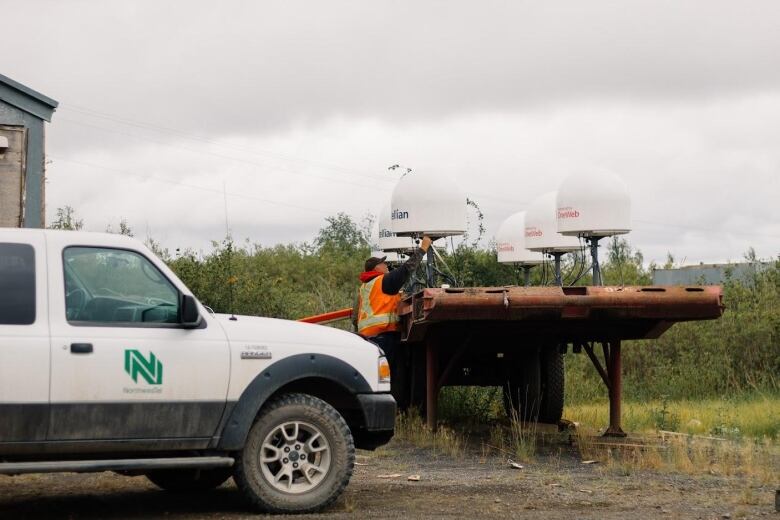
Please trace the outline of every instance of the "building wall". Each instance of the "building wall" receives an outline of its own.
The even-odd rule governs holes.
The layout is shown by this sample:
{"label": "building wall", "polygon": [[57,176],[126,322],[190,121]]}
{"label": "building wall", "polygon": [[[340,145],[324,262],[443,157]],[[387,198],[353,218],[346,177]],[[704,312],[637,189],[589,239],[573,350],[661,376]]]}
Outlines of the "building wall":
{"label": "building wall", "polygon": [[748,281],[758,272],[772,264],[757,263],[712,264],[671,269],[654,269],[653,274],[653,285],[720,285],[728,279],[741,282]]}
{"label": "building wall", "polygon": [[[45,204],[44,123],[42,119],[7,104],[0,100],[0,126],[25,128],[26,152],[23,157],[13,153],[6,154],[0,161],[0,201],[0,226],[45,227]],[[19,132],[9,129],[4,130],[0,127],[0,132],[9,138],[9,142],[17,140]],[[23,207],[23,213],[19,219],[17,207]],[[20,175],[20,179],[14,179],[13,175]]]}
{"label": "building wall", "polygon": [[26,128],[19,126],[0,125],[0,135],[8,139],[8,148],[0,157],[0,227],[21,227],[23,222],[23,206],[24,174],[26,154]]}

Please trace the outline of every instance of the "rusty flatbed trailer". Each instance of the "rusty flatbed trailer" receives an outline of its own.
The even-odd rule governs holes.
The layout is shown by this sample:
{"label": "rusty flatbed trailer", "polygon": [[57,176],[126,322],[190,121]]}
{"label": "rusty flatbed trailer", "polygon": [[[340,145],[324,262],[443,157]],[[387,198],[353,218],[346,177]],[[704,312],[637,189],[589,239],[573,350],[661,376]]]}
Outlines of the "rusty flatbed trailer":
{"label": "rusty flatbed trailer", "polygon": [[[643,286],[639,287],[596,286],[592,287],[512,287],[428,288],[403,298],[398,309],[402,343],[393,371],[394,394],[401,407],[416,406],[425,411],[428,425],[435,429],[437,422],[437,402],[440,389],[446,385],[503,386],[506,394],[507,381],[512,381],[539,400],[535,409],[551,410],[535,416],[557,421],[563,404],[563,353],[569,351],[586,353],[604,382],[609,395],[610,423],[604,435],[622,436],[621,419],[621,341],[658,338],[676,322],[716,319],[723,313],[722,289],[718,286],[672,287]],[[310,322],[331,321],[337,313],[341,318],[350,316],[346,309],[318,317],[306,318]],[[551,394],[558,402],[544,404]],[[544,365],[554,360],[547,376]]]}
{"label": "rusty flatbed trailer", "polygon": [[[606,435],[624,435],[621,426],[621,341],[658,338],[676,322],[715,319],[723,313],[722,289],[718,286],[690,287],[599,287],[530,287],[428,288],[405,298],[399,306],[402,341],[411,348],[425,351],[425,407],[428,425],[436,427],[438,392],[446,384],[463,384],[473,370],[468,364],[493,357],[495,361],[487,364],[488,370],[501,377],[502,368],[512,368],[512,350],[549,349],[585,351],[608,389],[610,405],[610,422]],[[490,383],[489,377],[475,379],[476,384]],[[600,344],[604,360],[603,365],[595,349]],[[521,364],[528,356],[519,356]]]}

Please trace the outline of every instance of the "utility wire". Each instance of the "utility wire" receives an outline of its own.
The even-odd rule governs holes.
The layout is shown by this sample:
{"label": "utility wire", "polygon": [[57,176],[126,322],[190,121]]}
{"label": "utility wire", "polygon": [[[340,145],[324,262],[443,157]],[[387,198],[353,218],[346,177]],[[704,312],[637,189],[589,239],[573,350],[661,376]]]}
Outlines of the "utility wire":
{"label": "utility wire", "polygon": [[320,161],[314,161],[285,154],[253,147],[249,148],[221,143],[193,133],[154,124],[100,111],[74,104],[63,104],[58,109],[65,108],[90,117],[94,117],[124,125],[154,131],[220,147],[260,156],[264,156],[294,162],[298,162],[368,178],[377,181],[391,181],[384,177],[361,172],[355,169]]}
{"label": "utility wire", "polygon": [[109,172],[136,177],[138,178],[180,186],[198,190],[210,192],[232,197],[256,201],[279,206],[289,207],[298,210],[311,212],[324,215],[331,215],[333,212],[315,208],[291,204],[275,200],[251,196],[243,194],[226,192],[220,189],[212,188],[154,176],[139,174],[131,171],[75,160],[58,157],[54,157],[50,155],[49,157],[56,160],[98,169]]}
{"label": "utility wire", "polygon": [[[160,141],[144,136],[109,128],[107,128],[76,120],[63,117],[59,117],[59,121],[65,121],[88,127],[129,137],[155,143],[160,145],[183,150],[194,153],[209,155],[219,158],[243,163],[267,169],[269,165],[250,160],[219,153],[203,149],[198,149],[166,142]],[[297,176],[310,177],[333,182],[347,184],[367,189],[375,190],[380,189],[390,189],[390,187],[385,187],[354,182],[343,179],[299,172],[288,168],[275,166],[269,166],[275,170]]]}
{"label": "utility wire", "polygon": [[[96,110],[76,104],[62,104],[59,109],[65,108],[81,114],[132,127],[154,131],[226,149],[231,149],[245,153],[289,161],[303,163],[366,178],[374,181],[395,182],[395,180],[360,172],[349,168],[324,162],[308,160],[266,150],[240,147],[216,142],[195,134]],[[103,127],[85,122],[60,116],[58,120],[64,120],[80,125],[148,141],[165,146],[174,147],[197,153],[203,153],[225,159],[246,163],[265,168],[269,166],[257,162],[204,150],[194,149],[163,142],[144,136],[133,134],[110,128]],[[658,227],[667,227],[721,234],[729,231],[680,224],[634,219],[636,222]],[[344,179],[308,174],[282,167],[272,166],[274,169],[295,175],[306,176],[373,189],[382,188],[375,185],[368,185],[356,183]],[[476,194],[477,196],[520,207],[528,206],[528,203],[522,203],[510,198],[486,194]],[[780,235],[756,232],[740,231],[738,234],[780,239]]]}

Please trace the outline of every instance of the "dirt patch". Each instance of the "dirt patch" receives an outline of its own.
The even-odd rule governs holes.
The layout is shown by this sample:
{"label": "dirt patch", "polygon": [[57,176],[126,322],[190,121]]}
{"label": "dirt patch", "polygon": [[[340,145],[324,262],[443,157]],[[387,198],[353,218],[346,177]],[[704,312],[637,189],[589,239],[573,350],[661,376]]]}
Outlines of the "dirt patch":
{"label": "dirt patch", "polygon": [[[754,482],[738,476],[696,475],[609,467],[603,464],[583,464],[578,452],[568,447],[559,447],[538,455],[521,470],[511,468],[503,456],[484,456],[475,450],[456,458],[436,454],[429,450],[394,443],[378,452],[360,452],[354,478],[343,497],[326,513],[303,518],[339,519],[346,518],[557,518],[631,519],[680,518],[762,518],[774,514],[775,482]],[[126,477],[108,473],[96,474],[64,474],[0,477],[0,518],[129,519],[133,518],[236,519],[253,517],[231,481],[211,493],[178,495],[160,491],[142,477]],[[407,481],[408,475],[420,475],[420,482]]]}

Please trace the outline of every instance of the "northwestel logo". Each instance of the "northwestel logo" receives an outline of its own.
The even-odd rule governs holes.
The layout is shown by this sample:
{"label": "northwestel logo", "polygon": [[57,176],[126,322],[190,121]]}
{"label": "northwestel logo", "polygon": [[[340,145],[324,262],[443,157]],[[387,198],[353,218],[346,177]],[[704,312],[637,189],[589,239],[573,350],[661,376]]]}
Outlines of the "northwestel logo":
{"label": "northwestel logo", "polygon": [[137,349],[125,349],[124,369],[137,384],[139,374],[149,385],[161,385],[163,381],[163,365],[151,351],[147,360]]}

